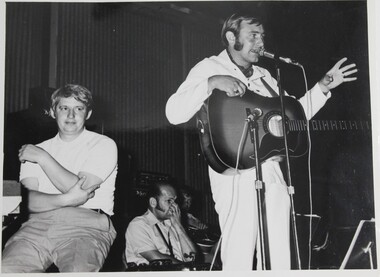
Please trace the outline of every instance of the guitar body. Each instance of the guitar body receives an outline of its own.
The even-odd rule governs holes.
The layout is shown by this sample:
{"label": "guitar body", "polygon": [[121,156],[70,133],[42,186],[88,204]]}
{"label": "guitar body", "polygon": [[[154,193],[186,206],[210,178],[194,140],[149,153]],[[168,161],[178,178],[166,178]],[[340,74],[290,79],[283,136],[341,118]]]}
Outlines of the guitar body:
{"label": "guitar body", "polygon": [[[248,131],[244,131],[247,117],[247,107],[251,112],[255,109],[260,109],[262,114],[257,121],[258,125],[258,140],[259,144],[258,157],[260,163],[272,157],[285,155],[285,151],[284,138],[282,130],[281,104],[279,97],[272,98],[261,96],[251,91],[247,90],[243,97],[228,97],[225,92],[215,90],[212,95],[208,98],[197,115],[197,121],[202,151],[209,165],[217,172],[221,173],[230,168],[235,169],[238,155],[239,144],[242,139],[241,148],[238,165],[238,169],[248,169],[255,166],[255,158],[253,145]],[[307,152],[307,136],[306,132],[288,132],[287,136],[289,155],[291,157],[297,157],[301,156]],[[288,121],[299,120],[305,122],[305,115],[302,107],[296,99],[284,95],[284,103],[286,119],[286,125]]]}

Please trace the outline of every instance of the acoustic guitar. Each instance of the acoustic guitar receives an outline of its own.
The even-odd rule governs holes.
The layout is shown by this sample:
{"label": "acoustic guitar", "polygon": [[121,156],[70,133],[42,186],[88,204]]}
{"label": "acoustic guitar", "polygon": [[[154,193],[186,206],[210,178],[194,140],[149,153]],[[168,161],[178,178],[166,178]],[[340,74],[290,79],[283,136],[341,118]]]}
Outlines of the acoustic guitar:
{"label": "acoustic guitar", "polygon": [[[202,151],[208,164],[217,172],[222,173],[227,169],[236,167],[239,145],[242,139],[238,164],[238,169],[248,169],[255,166],[254,150],[249,133],[245,131],[245,127],[247,116],[247,109],[253,110],[258,109],[263,113],[257,120],[258,128],[258,159],[260,163],[272,158],[285,155],[284,137],[282,129],[281,102],[279,97],[263,97],[249,90],[241,97],[228,97],[225,92],[215,90],[197,113],[197,125]],[[359,130],[370,130],[369,122],[363,121],[323,120],[313,120],[307,122],[303,108],[297,100],[288,96],[284,96],[285,120],[287,135],[289,157],[299,157],[307,153],[308,147],[307,129],[308,123],[310,131]]]}

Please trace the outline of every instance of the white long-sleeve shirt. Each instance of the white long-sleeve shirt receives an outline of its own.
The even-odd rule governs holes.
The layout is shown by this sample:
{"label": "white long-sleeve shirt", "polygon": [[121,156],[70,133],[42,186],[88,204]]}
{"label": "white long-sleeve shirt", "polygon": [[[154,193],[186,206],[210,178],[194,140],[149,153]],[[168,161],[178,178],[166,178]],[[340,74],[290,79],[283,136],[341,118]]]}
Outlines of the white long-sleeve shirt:
{"label": "white long-sleeve shirt", "polygon": [[[271,75],[268,70],[258,66],[252,65],[254,70],[252,76],[248,78],[244,76],[240,69],[232,62],[228,55],[226,49],[217,56],[206,58],[193,67],[186,79],[177,90],[168,100],[166,106],[166,115],[170,123],[175,124],[180,124],[186,122],[191,119],[202,106],[204,102],[212,93],[208,87],[208,78],[215,75],[229,75],[238,79],[244,83],[248,89],[262,96],[272,97],[270,93],[260,79],[263,78],[272,88],[278,94],[277,81]],[[307,119],[311,119],[324,105],[331,96],[331,93],[324,94],[318,84],[315,84],[313,88],[306,92],[305,95],[298,100],[304,109]],[[279,172],[278,163],[274,162],[275,167],[270,170],[275,176],[272,174],[271,180],[277,179],[284,183],[281,176],[273,172]],[[214,179],[212,175],[218,176],[217,181],[222,182],[223,175],[218,174],[210,168],[210,180]],[[263,164],[264,170],[268,165],[269,161]],[[264,178],[267,172],[263,172]]]}
{"label": "white long-sleeve shirt", "polygon": [[[200,109],[204,102],[212,93],[208,87],[208,78],[215,75],[230,75],[240,80],[246,85],[248,89],[260,95],[270,97],[271,95],[267,90],[261,81],[262,77],[278,94],[277,82],[266,69],[253,65],[253,75],[249,78],[245,77],[239,69],[230,59],[225,49],[217,56],[206,58],[193,67],[186,79],[177,90],[169,99],[166,105],[166,115],[170,123],[175,124],[180,124],[186,122],[192,118],[196,112]],[[326,96],[322,91],[317,83],[313,88],[306,93],[303,97],[298,100],[303,107],[306,114],[307,119],[313,117],[323,106],[331,95],[329,92]],[[311,96],[310,105],[307,100]]]}

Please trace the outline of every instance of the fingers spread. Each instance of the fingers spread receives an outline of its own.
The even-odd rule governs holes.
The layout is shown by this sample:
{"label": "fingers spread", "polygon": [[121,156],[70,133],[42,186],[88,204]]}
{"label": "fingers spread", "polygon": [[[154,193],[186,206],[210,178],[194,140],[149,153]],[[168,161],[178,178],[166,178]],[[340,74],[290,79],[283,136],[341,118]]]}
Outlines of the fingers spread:
{"label": "fingers spread", "polygon": [[344,78],[343,82],[344,80],[344,82],[348,82],[357,80],[357,77],[352,77],[348,78]]}
{"label": "fingers spread", "polygon": [[356,67],[356,64],[352,63],[354,64],[347,65],[341,68],[342,73],[343,72],[355,67]]}
{"label": "fingers spread", "polygon": [[358,70],[356,69],[353,70],[344,72],[343,75],[344,76],[348,76],[354,73],[358,72]]}
{"label": "fingers spread", "polygon": [[348,59],[345,57],[343,58],[336,63],[334,67],[340,68],[340,66]]}

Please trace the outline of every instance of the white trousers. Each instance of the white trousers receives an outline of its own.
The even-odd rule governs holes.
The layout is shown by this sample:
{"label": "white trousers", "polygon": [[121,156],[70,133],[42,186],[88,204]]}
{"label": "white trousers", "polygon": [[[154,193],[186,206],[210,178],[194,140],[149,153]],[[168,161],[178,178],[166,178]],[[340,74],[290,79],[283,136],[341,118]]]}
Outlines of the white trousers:
{"label": "white trousers", "polygon": [[[255,249],[258,242],[258,213],[256,192],[255,185],[255,170],[247,170],[240,174],[233,176],[227,176],[219,174],[210,169],[209,171],[211,187],[215,204],[215,208],[218,214],[220,226],[222,233],[221,257],[223,265],[223,270],[252,270]],[[266,211],[271,269],[290,269],[290,240],[289,236],[290,218],[290,200],[284,180],[278,162],[265,162],[262,167],[265,190]],[[258,259],[257,268],[261,269],[260,251],[257,255]]]}

